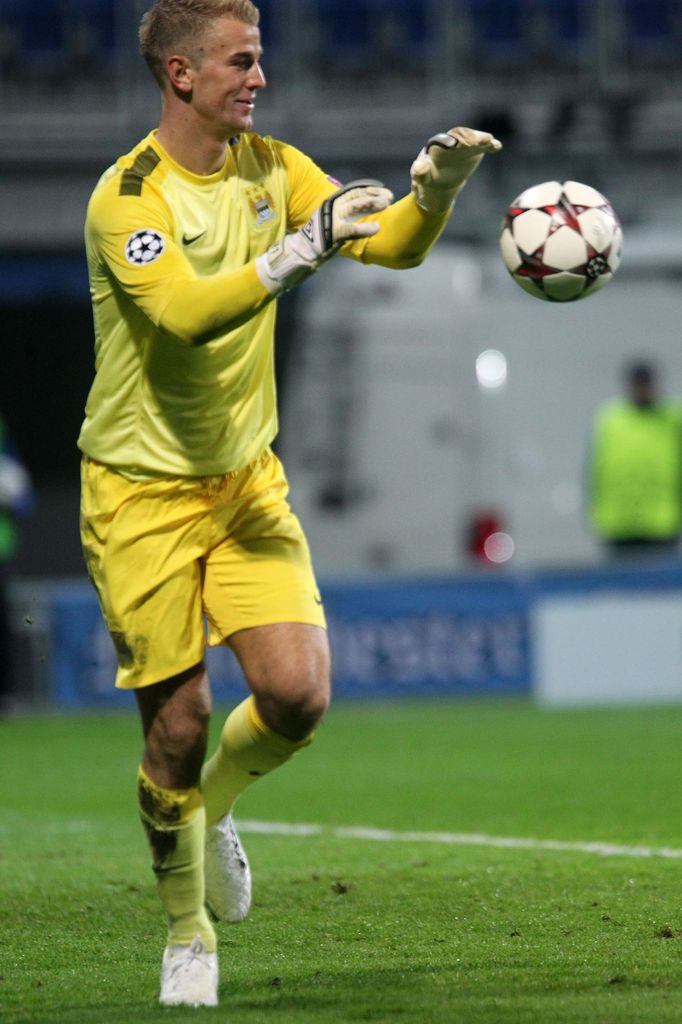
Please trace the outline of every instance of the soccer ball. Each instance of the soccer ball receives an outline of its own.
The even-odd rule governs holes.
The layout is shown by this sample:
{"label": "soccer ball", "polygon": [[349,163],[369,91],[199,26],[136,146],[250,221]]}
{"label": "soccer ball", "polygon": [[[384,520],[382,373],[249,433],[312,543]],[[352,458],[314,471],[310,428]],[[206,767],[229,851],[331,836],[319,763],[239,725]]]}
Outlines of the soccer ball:
{"label": "soccer ball", "polygon": [[586,298],[601,288],[611,280],[621,261],[623,235],[619,221],[609,201],[599,192],[590,186],[574,181],[548,181],[529,188],[520,194],[508,208],[501,227],[500,244],[503,261],[516,283],[534,297],[548,301],[563,302]]}

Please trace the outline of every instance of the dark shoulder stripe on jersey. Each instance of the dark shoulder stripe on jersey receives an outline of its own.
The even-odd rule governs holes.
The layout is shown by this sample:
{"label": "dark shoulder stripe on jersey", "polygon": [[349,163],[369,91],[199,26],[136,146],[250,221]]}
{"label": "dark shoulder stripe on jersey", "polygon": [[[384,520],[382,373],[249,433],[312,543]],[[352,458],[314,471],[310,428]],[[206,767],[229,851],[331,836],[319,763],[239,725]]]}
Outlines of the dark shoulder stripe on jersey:
{"label": "dark shoulder stripe on jersey", "polygon": [[152,147],[149,146],[139,154],[131,167],[123,171],[120,182],[119,195],[124,196],[128,195],[135,196],[141,195],[144,178],[152,173],[160,161],[160,157]]}

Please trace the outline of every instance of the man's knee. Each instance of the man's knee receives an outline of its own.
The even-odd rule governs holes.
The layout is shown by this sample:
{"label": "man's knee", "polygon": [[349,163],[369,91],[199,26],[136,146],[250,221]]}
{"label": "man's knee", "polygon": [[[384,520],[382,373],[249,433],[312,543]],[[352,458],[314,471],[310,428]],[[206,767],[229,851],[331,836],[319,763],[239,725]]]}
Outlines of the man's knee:
{"label": "man's knee", "polygon": [[186,709],[182,715],[170,713],[162,714],[160,718],[160,726],[156,739],[168,758],[180,762],[187,757],[192,755],[197,749],[205,745],[207,737],[210,715],[203,707],[197,707],[190,709]]}
{"label": "man's knee", "polygon": [[160,785],[179,789],[190,788],[198,783],[207,748],[209,716],[205,711],[197,709],[193,715],[174,716],[169,714],[161,716],[155,729],[148,733],[145,750],[145,762],[150,771],[151,777]]}
{"label": "man's knee", "polygon": [[149,688],[147,692],[137,691],[146,741],[144,764],[151,777],[157,784],[171,788],[189,788],[197,783],[206,750],[211,709],[210,691],[205,671],[201,670]]}
{"label": "man's knee", "polygon": [[323,673],[302,681],[297,688],[294,684],[290,690],[285,689],[281,699],[284,706],[289,712],[303,723],[310,723],[310,730],[319,722],[329,707],[331,695],[330,681],[328,673]]}
{"label": "man's knee", "polygon": [[297,623],[280,623],[241,631],[229,637],[229,644],[236,653],[255,699],[259,713],[265,724],[274,731],[294,741],[300,741],[309,735],[328,707],[330,696],[330,654],[326,631],[322,627]]}
{"label": "man's knee", "polygon": [[297,741],[303,739],[311,733],[322,718],[330,703],[331,691],[329,674],[327,670],[314,673],[294,676],[287,674],[271,680],[268,686],[255,695],[258,709],[266,725],[290,739]]}

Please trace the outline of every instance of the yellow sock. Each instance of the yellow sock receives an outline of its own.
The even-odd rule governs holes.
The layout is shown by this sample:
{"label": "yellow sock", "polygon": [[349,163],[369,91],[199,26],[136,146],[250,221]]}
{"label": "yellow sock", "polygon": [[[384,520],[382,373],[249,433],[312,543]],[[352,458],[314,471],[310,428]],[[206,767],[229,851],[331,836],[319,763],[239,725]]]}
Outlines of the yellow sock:
{"label": "yellow sock", "polygon": [[224,725],[218,749],[211,759],[205,763],[202,774],[201,785],[206,813],[206,823],[209,827],[218,821],[230,810],[240,793],[259,778],[285,763],[298,750],[312,742],[312,735],[297,743],[271,730],[262,720],[257,710],[254,698],[250,696],[231,712]]}
{"label": "yellow sock", "polygon": [[197,933],[210,953],[216,950],[216,936],[204,906],[204,873],[203,869],[205,814],[201,793],[197,787],[186,790],[172,790],[158,787],[140,767],[138,774],[138,800],[140,815],[151,848],[158,891],[169,921],[169,944],[190,944]]}

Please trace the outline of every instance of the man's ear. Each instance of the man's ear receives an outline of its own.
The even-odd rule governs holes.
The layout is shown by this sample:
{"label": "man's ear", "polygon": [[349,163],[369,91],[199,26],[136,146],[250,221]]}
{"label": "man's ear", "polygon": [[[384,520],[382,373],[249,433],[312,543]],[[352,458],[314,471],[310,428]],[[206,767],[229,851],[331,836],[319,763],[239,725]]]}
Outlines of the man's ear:
{"label": "man's ear", "polygon": [[189,59],[185,56],[179,55],[171,55],[166,62],[166,67],[169,81],[174,90],[186,95],[190,93],[192,88],[192,71]]}

